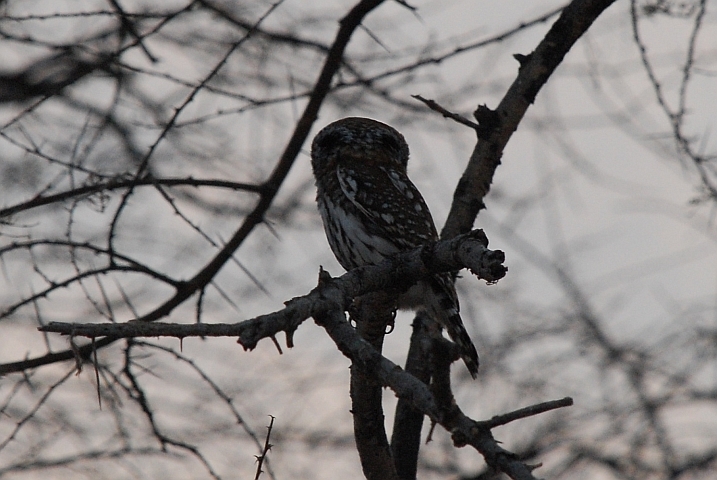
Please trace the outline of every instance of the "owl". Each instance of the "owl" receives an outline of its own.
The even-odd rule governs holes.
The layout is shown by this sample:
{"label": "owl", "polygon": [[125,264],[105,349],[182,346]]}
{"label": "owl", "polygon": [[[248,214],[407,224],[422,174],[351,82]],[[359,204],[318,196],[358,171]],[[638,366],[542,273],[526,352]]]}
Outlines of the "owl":
{"label": "owl", "polygon": [[[396,130],[388,125],[368,118],[348,117],[330,124],[318,133],[312,143],[311,160],[317,188],[317,203],[329,245],[340,264],[347,270],[366,265],[377,264],[394,254],[437,241],[438,235],[430,212],[419,191],[407,176],[409,149],[404,137]],[[473,379],[477,374],[479,361],[476,349],[466,331],[459,313],[459,305],[451,274],[444,273],[420,281],[396,299],[398,309],[423,310],[445,328],[451,338],[460,348],[462,357]]]}

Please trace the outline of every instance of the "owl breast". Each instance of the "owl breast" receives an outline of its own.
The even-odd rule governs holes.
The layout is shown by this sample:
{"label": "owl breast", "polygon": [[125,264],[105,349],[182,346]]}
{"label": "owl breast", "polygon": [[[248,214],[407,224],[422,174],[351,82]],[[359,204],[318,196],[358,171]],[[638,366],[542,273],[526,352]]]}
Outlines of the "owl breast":
{"label": "owl breast", "polygon": [[337,259],[344,269],[349,270],[363,265],[379,263],[390,255],[397,253],[399,249],[390,241],[371,233],[371,229],[367,228],[366,219],[349,212],[338,203],[333,201],[328,197],[318,198],[318,206],[325,232],[332,251]]}

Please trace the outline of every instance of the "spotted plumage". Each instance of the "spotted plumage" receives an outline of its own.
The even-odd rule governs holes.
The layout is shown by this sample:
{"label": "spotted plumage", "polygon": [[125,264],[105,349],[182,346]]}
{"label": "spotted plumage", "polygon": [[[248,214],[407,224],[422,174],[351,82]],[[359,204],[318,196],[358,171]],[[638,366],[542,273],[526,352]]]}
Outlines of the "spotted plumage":
{"label": "spotted plumage", "polygon": [[[317,202],[329,244],[340,264],[347,270],[369,264],[375,264],[398,252],[407,250],[438,240],[438,235],[430,212],[420,193],[407,176],[408,146],[400,133],[388,125],[366,118],[349,117],[332,123],[317,134],[312,145],[312,164],[317,186]],[[445,327],[453,341],[460,346],[463,360],[474,379],[478,369],[477,352],[465,329],[459,313],[459,306],[451,275],[446,273],[421,281],[398,298],[398,308],[424,309]]]}

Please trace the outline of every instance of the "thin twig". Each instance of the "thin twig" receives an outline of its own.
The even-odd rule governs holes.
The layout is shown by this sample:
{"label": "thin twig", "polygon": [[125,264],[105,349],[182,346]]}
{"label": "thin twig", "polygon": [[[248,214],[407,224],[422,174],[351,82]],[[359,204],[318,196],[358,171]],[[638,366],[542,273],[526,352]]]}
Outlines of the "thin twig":
{"label": "thin twig", "polygon": [[[148,322],[163,318],[190,297],[207,286],[218,272],[233,256],[235,252],[258,225],[265,223],[265,214],[272,204],[300,151],[309,133],[324,100],[333,87],[332,82],[337,71],[344,65],[343,60],[344,52],[355,30],[361,23],[364,17],[381,4],[383,0],[360,0],[339,23],[340,27],[332,44],[326,55],[323,66],[311,92],[308,102],[279,160],[271,174],[261,187],[262,193],[258,202],[252,211],[246,215],[243,221],[221,251],[216,254],[206,265],[191,278],[179,286],[172,297],[141,317],[141,320]],[[74,355],[72,351],[66,350],[7,364],[0,364],[0,375],[71,359]],[[101,348],[114,342],[116,338],[106,337],[96,342],[96,347]],[[92,351],[86,346],[80,348],[81,355],[87,355]],[[149,158],[152,153],[151,148],[143,158]],[[259,27],[256,22],[252,31]],[[108,247],[109,251],[114,252],[114,248]],[[144,177],[135,175],[137,179]],[[206,81],[201,84],[206,85]]]}
{"label": "thin twig", "polygon": [[478,124],[462,116],[455,113],[451,112],[443,107],[433,100],[424,98],[420,95],[410,95],[414,98],[422,102],[431,109],[441,114],[443,117],[451,119],[459,123],[467,126],[477,131],[480,127]]}
{"label": "thin twig", "polygon": [[93,337],[91,340],[93,359],[94,368],[96,383],[98,403],[99,409],[102,410],[102,406],[100,384],[99,367],[97,357],[97,350],[95,338]]}
{"label": "thin twig", "polygon": [[263,449],[261,455],[256,455],[257,463],[257,469],[255,477],[255,480],[258,480],[262,472],[262,466],[266,457],[266,456],[273,445],[270,442],[270,438],[272,430],[275,417],[271,415],[268,416],[271,418],[269,426],[267,428],[267,434]]}
{"label": "thin twig", "polygon": [[522,408],[505,414],[494,416],[489,420],[481,423],[490,429],[499,426],[505,425],[513,421],[537,415],[548,411],[573,405],[573,400],[570,396],[565,398],[541,403]]}

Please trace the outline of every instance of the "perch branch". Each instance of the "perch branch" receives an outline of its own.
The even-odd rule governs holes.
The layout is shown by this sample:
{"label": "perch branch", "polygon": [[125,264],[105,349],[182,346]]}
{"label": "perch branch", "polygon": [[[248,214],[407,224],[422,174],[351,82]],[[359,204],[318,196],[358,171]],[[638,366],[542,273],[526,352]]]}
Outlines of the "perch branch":
{"label": "perch branch", "polygon": [[[365,371],[372,371],[380,383],[392,390],[400,399],[404,399],[435,422],[451,433],[454,445],[458,447],[469,445],[481,453],[490,467],[503,472],[514,480],[536,480],[532,473],[533,468],[519,461],[516,455],[502,448],[492,436],[490,422],[477,422],[466,416],[454,402],[449,405],[440,404],[426,385],[383,356],[356,332],[346,319],[340,304],[335,303],[332,308],[314,317],[317,323],[325,329],[340,351]],[[545,410],[529,407],[521,410],[523,416],[535,415]]]}
{"label": "perch branch", "polygon": [[467,266],[477,277],[493,284],[505,275],[507,268],[503,265],[504,253],[487,249],[488,240],[480,229],[446,241],[442,241],[399,254],[377,265],[358,268],[328,282],[324,282],[306,295],[289,300],[282,310],[233,324],[177,324],[133,321],[124,323],[87,324],[55,322],[39,327],[39,331],[91,338],[103,337],[111,338],[154,337],[166,336],[180,338],[195,336],[236,336],[244,348],[253,349],[261,338],[271,338],[283,330],[290,337],[303,321],[319,312],[325,311],[335,303],[341,304],[345,311],[353,298],[375,291],[402,291],[420,279],[436,273],[459,270]]}
{"label": "perch branch", "polygon": [[[354,32],[360,25],[365,16],[381,4],[383,0],[360,0],[341,21],[335,38],[327,54],[320,73],[314,85],[308,102],[274,169],[264,183],[260,185],[261,195],[255,207],[244,219],[242,223],[220,251],[170,298],[142,317],[142,321],[151,322],[164,318],[185,301],[208,285],[225,264],[229,261],[248,236],[253,232],[255,227],[265,221],[265,216],[296,159],[309,133],[324,100],[331,90],[331,83],[336,73],[341,67],[344,52]],[[70,349],[12,363],[0,364],[0,375],[22,371],[27,368],[34,368],[74,358],[74,354]],[[106,336],[101,342],[97,342],[96,348],[102,348],[112,343],[114,339]],[[252,31],[259,25],[253,24]],[[88,353],[82,349],[83,354]]]}

